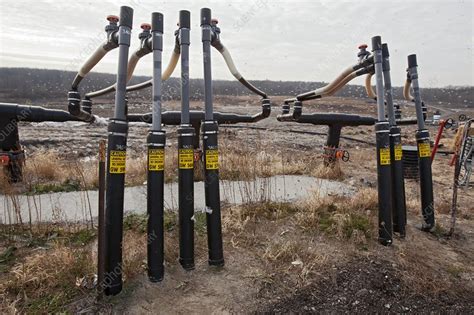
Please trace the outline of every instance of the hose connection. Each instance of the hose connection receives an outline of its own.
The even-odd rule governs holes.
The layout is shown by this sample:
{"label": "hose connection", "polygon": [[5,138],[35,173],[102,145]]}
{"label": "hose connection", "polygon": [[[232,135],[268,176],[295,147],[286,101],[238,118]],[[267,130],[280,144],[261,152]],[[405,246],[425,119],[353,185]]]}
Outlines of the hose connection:
{"label": "hose connection", "polygon": [[359,63],[360,63],[365,59],[366,59],[370,56],[370,52],[368,50],[367,52],[368,45],[366,44],[362,44],[358,46],[359,51],[357,55],[357,56],[359,59]]}
{"label": "hose connection", "polygon": [[115,15],[108,15],[106,19],[109,21],[109,24],[105,26],[105,30],[107,34],[107,42],[104,46],[104,49],[108,51],[118,47],[118,33],[119,25],[118,27],[119,17]]}

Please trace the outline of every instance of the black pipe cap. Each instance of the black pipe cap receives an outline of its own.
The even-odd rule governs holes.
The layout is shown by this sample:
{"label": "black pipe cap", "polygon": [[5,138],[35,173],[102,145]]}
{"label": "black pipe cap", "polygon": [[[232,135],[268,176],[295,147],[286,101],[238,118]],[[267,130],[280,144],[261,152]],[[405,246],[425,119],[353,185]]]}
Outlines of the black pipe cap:
{"label": "black pipe cap", "polygon": [[416,54],[412,54],[408,56],[408,66],[409,68],[416,67],[417,67],[417,61]]}
{"label": "black pipe cap", "polygon": [[186,28],[190,29],[190,12],[186,10],[182,10],[180,11],[179,12],[179,28]]}
{"label": "black pipe cap", "polygon": [[199,25],[211,25],[211,9],[207,8],[202,8],[200,12],[201,24]]}
{"label": "black pipe cap", "polygon": [[381,36],[375,36],[371,38],[372,44],[372,50],[381,50],[382,48]]}
{"label": "black pipe cap", "polygon": [[131,7],[125,6],[121,6],[120,9],[120,24],[121,26],[125,26],[131,28],[132,28],[133,22],[133,10]]}
{"label": "black pipe cap", "polygon": [[157,12],[153,12],[152,15],[152,31],[156,31],[162,33],[163,33],[164,30],[163,23],[164,18],[162,13]]}
{"label": "black pipe cap", "polygon": [[388,45],[387,43],[383,43],[382,46],[382,56],[385,57],[389,57],[389,52]]}

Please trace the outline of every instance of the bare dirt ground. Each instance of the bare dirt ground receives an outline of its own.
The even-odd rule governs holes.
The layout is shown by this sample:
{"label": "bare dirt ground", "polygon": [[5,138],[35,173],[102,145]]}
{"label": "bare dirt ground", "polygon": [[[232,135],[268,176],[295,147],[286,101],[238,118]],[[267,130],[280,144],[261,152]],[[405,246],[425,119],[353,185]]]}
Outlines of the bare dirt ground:
{"label": "bare dirt ground", "polygon": [[[453,169],[448,166],[450,156],[438,155],[433,165],[437,228],[433,234],[422,232],[416,227],[421,223],[418,182],[406,180],[407,202],[409,215],[406,239],[395,238],[393,246],[385,247],[377,244],[376,168],[373,127],[344,128],[342,134],[362,141],[342,139],[340,144],[352,154],[349,162],[341,163],[342,175],[340,180],[357,188],[361,192],[352,198],[330,197],[324,200],[308,201],[289,205],[269,204],[223,208],[224,238],[226,266],[220,270],[207,266],[207,248],[205,230],[196,232],[196,270],[184,272],[177,262],[177,228],[166,230],[166,272],[164,281],[158,284],[149,283],[143,268],[145,234],[125,238],[125,250],[136,256],[138,272],[126,279],[124,293],[93,305],[80,298],[66,307],[71,311],[98,311],[116,313],[208,314],[235,313],[306,313],[319,312],[342,313],[474,313],[474,307],[474,193],[472,187],[459,193],[458,222],[455,235],[449,239],[442,235],[448,228]],[[325,136],[293,132],[297,131],[326,132],[326,127],[279,122],[275,120],[283,97],[274,97],[271,117],[251,126],[263,129],[221,127],[221,143],[256,153],[268,152],[290,166],[301,160],[306,162],[297,169],[302,174],[319,175],[314,171],[321,163]],[[42,154],[43,149],[56,150],[59,156],[66,159],[80,159],[96,155],[99,140],[105,137],[106,126],[78,124],[62,125],[40,124],[41,128],[24,123],[20,130],[21,138],[29,155]],[[334,97],[327,100],[305,104],[304,111],[341,112],[376,115],[375,102]],[[216,111],[257,113],[261,105],[251,97],[217,97],[215,103]],[[148,127],[134,124],[130,129],[129,143],[131,155],[142,157]],[[404,143],[414,143],[414,126],[402,127]],[[168,145],[176,148],[176,127],[167,127]],[[130,104],[130,112],[145,112],[148,104]],[[109,101],[95,112],[106,117],[112,107]],[[444,115],[456,118],[457,112],[438,104]],[[414,108],[407,104],[403,106],[404,116],[413,116]],[[168,102],[167,109],[179,109],[179,102]],[[443,142],[446,146],[454,131],[447,131]],[[191,108],[201,108],[201,102],[192,102]],[[433,139],[436,127],[429,127]],[[473,115],[474,111],[464,109],[464,113]]]}

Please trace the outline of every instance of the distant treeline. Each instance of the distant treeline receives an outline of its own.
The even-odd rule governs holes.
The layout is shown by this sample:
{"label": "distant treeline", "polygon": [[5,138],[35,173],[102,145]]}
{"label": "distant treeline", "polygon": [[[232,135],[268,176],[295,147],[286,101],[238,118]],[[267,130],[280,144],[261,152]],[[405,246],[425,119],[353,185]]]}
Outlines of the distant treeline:
{"label": "distant treeline", "polygon": [[[0,102],[22,102],[26,101],[34,103],[53,102],[67,98],[67,92],[76,73],[69,71],[23,68],[0,68]],[[474,106],[474,87],[448,87],[444,88],[422,88],[423,99],[429,103],[443,102],[457,104],[464,104],[469,107]],[[294,95],[315,89],[327,83],[321,82],[286,81],[255,80],[251,82],[269,95]],[[99,89],[115,83],[116,75],[104,73],[91,73],[81,84],[80,89],[82,93]],[[215,95],[247,95],[251,93],[237,81],[215,80],[213,85]],[[180,84],[178,78],[171,78],[163,84],[163,94],[166,99],[178,99],[180,94]],[[363,86],[356,85],[348,85],[336,94],[340,96],[363,98],[367,97]],[[203,99],[203,79],[190,79],[191,97],[197,100]],[[151,98],[151,88],[135,93],[134,97]],[[137,76],[132,79],[131,84],[142,82],[151,78],[143,76]],[[394,98],[402,98],[402,87],[394,87]],[[113,97],[113,93],[109,97]]]}

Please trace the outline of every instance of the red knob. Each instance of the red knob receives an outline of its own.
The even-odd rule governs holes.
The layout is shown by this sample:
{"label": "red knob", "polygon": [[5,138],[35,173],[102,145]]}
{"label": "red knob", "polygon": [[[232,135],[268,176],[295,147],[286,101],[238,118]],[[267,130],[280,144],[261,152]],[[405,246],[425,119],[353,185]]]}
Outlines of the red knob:
{"label": "red knob", "polygon": [[218,24],[218,19],[214,18],[212,18],[211,21],[211,23],[216,24]]}
{"label": "red knob", "polygon": [[119,17],[115,15],[108,15],[106,19],[110,22],[113,22],[118,23],[119,21]]}
{"label": "red knob", "polygon": [[147,23],[142,23],[140,27],[145,31],[147,30],[151,30],[151,24]]}
{"label": "red knob", "polygon": [[361,44],[361,46],[360,44],[358,48],[361,49],[365,49],[369,46],[366,44]]}

